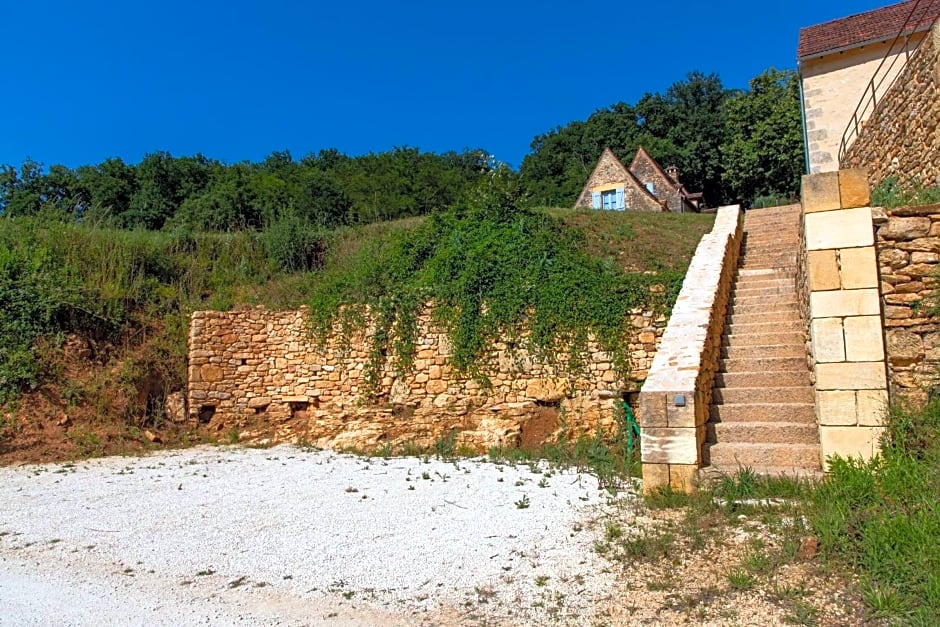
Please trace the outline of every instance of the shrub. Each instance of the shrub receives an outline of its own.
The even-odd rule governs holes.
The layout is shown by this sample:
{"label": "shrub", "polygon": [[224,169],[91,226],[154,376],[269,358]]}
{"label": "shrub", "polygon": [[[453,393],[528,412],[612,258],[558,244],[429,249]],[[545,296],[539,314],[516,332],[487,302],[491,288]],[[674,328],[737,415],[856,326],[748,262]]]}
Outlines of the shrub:
{"label": "shrub", "polygon": [[276,269],[283,271],[310,271],[322,266],[325,253],[325,238],[322,232],[300,217],[291,215],[277,220],[263,232],[262,237],[266,254]]}

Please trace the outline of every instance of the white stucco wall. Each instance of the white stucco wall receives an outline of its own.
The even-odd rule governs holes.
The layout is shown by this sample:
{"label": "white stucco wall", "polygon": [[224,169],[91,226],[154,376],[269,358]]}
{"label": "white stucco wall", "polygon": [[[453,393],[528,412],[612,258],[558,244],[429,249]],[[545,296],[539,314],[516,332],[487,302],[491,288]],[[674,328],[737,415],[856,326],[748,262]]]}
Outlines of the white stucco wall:
{"label": "white stucco wall", "polygon": [[[839,147],[844,132],[865,90],[889,49],[891,40],[803,61],[800,65],[810,167],[811,174],[839,170]],[[903,52],[890,56],[885,63],[883,71],[891,67],[875,97],[881,97],[897,74],[904,66]],[[912,36],[909,48],[913,49],[923,38],[923,33]],[[891,65],[897,56],[903,57],[898,59]]]}

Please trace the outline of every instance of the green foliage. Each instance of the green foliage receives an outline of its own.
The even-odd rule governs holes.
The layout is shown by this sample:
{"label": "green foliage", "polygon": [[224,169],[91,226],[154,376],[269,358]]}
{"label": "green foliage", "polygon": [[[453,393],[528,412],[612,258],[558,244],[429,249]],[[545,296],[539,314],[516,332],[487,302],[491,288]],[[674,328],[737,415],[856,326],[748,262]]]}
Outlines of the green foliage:
{"label": "green foliage", "polygon": [[904,206],[915,206],[940,203],[940,186],[926,187],[918,182],[911,185],[903,186],[894,175],[886,178],[871,191],[871,202],[873,206],[880,206],[888,208],[894,208]]}
{"label": "green foliage", "polygon": [[799,194],[801,175],[804,171],[804,152],[800,110],[799,77],[793,70],[780,71],[771,68],[750,81],[750,90],[735,94],[727,103],[726,135],[721,147],[721,157],[723,164],[722,180],[732,198],[748,200],[763,196],[787,196]]}
{"label": "green foliage", "polygon": [[881,455],[868,462],[837,458],[830,460],[830,476],[813,495],[810,519],[825,553],[856,568],[861,573],[864,598],[876,615],[928,624],[940,614],[940,474],[940,403],[934,400],[922,409],[893,408],[888,417]]}
{"label": "green foliage", "polygon": [[55,164],[45,171],[43,165],[28,159],[18,169],[8,165],[0,165],[0,216],[34,216],[41,212],[55,213],[68,220],[127,228],[208,231],[256,230],[294,215],[320,228],[420,215],[451,205],[465,188],[491,167],[483,150],[441,154],[423,153],[413,148],[397,148],[392,151],[351,158],[329,149],[296,162],[288,152],[274,152],[261,163],[225,164],[202,156],[176,157],[164,152],[148,154],[138,165],[127,165],[119,158],[71,169]]}
{"label": "green foliage", "polygon": [[269,226],[261,235],[268,258],[273,261],[277,268],[284,271],[308,271],[321,267],[326,252],[325,235],[302,218],[291,215],[280,219]]}
{"label": "green foliage", "polygon": [[195,234],[182,230],[172,233],[117,230],[60,220],[44,212],[34,217],[0,218],[0,312],[0,403],[8,401],[24,389],[35,388],[49,376],[49,357],[65,334],[77,332],[89,340],[114,345],[123,345],[122,338],[149,333],[149,349],[117,376],[131,387],[142,384],[149,374],[159,374],[160,379],[179,388],[185,378],[185,356],[188,315],[193,309],[237,303],[265,302],[277,306],[296,306],[302,302],[306,287],[296,283],[283,290],[277,287],[291,276],[278,268],[285,265],[277,250],[269,256],[258,237],[251,234]]}
{"label": "green foliage", "polygon": [[360,250],[356,259],[339,267],[327,267],[310,301],[312,320],[322,337],[338,318],[350,329],[362,325],[365,305],[377,326],[366,383],[373,382],[386,358],[401,368],[407,368],[413,351],[416,317],[423,304],[433,301],[436,321],[449,333],[452,363],[458,370],[475,376],[484,351],[496,341],[506,341],[547,356],[556,345],[568,345],[573,361],[577,362],[591,333],[613,356],[622,373],[628,366],[627,336],[631,332],[629,310],[647,303],[665,311],[670,305],[666,295],[649,289],[655,284],[681,284],[681,273],[673,271],[655,275],[623,272],[586,255],[578,245],[579,235],[544,213],[522,208],[518,181],[506,171],[496,171],[469,190],[453,209],[436,213],[412,230],[400,232]]}
{"label": "green foliage", "polygon": [[20,388],[37,386],[42,374],[42,367],[35,344],[40,338],[56,332],[58,323],[67,315],[71,289],[75,284],[58,265],[46,249],[17,244],[3,238],[0,242],[0,310],[3,314],[0,318],[0,403],[10,400]]}

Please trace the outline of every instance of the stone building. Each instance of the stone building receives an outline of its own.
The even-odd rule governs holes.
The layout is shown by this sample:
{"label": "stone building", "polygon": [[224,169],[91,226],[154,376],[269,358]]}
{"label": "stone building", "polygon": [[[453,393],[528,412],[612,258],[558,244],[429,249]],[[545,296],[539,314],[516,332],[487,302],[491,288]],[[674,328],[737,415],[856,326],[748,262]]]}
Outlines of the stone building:
{"label": "stone building", "polygon": [[804,128],[807,150],[808,170],[811,174],[839,170],[840,148],[849,125],[853,123],[846,142],[847,146],[851,143],[865,119],[884,96],[910,57],[914,55],[931,26],[940,16],[940,3],[912,0],[801,29],[797,54],[802,93]]}
{"label": "stone building", "polygon": [[576,202],[575,208],[656,212],[669,211],[678,213],[699,211],[702,193],[690,194],[678,180],[678,170],[674,167],[665,170],[640,146],[628,169],[608,147],[604,149],[596,166]]}

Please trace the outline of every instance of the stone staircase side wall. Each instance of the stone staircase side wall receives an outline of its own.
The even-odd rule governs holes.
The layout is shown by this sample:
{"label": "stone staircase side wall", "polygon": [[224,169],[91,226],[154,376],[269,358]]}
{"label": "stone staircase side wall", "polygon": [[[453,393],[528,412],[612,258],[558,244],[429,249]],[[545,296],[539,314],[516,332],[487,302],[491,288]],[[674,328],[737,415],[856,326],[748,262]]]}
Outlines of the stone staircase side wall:
{"label": "stone staircase side wall", "polygon": [[700,465],[713,384],[718,365],[726,311],[740,251],[743,229],[742,214],[738,205],[718,208],[713,230],[702,238],[696,250],[660,345],[640,394],[638,416],[640,424],[644,490],[648,493],[664,486],[687,492],[694,490]]}
{"label": "stone staircase side wall", "polygon": [[901,207],[884,211],[877,209],[873,210],[876,227],[876,240],[885,320],[889,378],[892,396],[916,402],[926,401],[929,391],[934,394],[940,382],[940,317],[930,315],[930,309],[937,304],[936,295],[940,257],[940,204],[915,207]]}
{"label": "stone staircase side wall", "polygon": [[884,339],[874,232],[867,173],[863,168],[803,176],[802,186],[804,261],[809,293],[808,319],[811,337],[811,362],[814,366],[816,407],[824,469],[829,455],[870,458],[877,449],[888,399]]}
{"label": "stone staircase side wall", "polygon": [[868,168],[872,185],[877,185],[889,176],[895,176],[902,187],[909,189],[917,183],[927,186],[940,185],[940,87],[940,21],[933,28],[892,86],[882,98],[843,158],[841,168]]}

